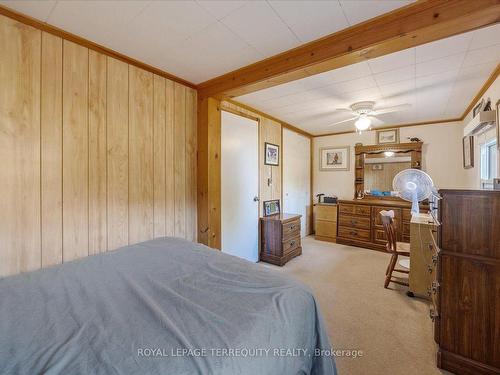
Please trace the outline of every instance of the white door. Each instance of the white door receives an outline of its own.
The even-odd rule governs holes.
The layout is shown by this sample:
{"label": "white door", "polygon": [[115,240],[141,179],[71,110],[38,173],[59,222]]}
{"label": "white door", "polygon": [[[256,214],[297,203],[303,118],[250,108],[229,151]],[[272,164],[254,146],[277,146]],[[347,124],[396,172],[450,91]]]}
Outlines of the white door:
{"label": "white door", "polygon": [[301,214],[301,236],[303,237],[310,233],[309,222],[310,224],[309,216],[311,215],[310,184],[310,139],[287,129],[283,129],[283,136],[283,212],[290,213]]}
{"label": "white door", "polygon": [[258,262],[258,222],[259,218],[258,185],[258,122],[254,120],[227,112],[221,111],[221,199],[222,251],[254,262]]}

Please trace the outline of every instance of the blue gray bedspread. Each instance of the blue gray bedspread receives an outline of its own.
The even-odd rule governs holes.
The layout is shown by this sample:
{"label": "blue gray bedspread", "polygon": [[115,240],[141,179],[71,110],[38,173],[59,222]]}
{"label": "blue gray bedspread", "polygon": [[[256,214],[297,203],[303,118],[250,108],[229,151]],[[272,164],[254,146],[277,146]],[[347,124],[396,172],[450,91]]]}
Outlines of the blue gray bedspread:
{"label": "blue gray bedspread", "polygon": [[161,238],[43,270],[0,279],[0,374],[225,374],[277,375],[282,374],[336,374],[332,357],[322,354],[321,349],[330,350],[330,343],[313,294],[302,284],[267,268],[177,238]]}

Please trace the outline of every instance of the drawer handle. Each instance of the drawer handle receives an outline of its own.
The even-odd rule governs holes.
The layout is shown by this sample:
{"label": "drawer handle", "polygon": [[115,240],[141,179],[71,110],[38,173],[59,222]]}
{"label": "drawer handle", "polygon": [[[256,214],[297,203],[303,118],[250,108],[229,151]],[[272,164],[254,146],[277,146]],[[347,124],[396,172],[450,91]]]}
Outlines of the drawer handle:
{"label": "drawer handle", "polygon": [[356,235],[359,234],[355,231],[351,231],[350,234],[352,235]]}
{"label": "drawer handle", "polygon": [[428,265],[428,272],[431,274],[433,271],[434,267],[432,265]]}
{"label": "drawer handle", "polygon": [[295,225],[291,225],[290,227],[290,231],[293,231],[295,229]]}
{"label": "drawer handle", "polygon": [[436,264],[437,266],[438,259],[438,255],[433,255],[432,257],[432,261],[435,267]]}
{"label": "drawer handle", "polygon": [[436,281],[433,281],[430,287],[428,288],[427,289],[427,293],[429,297],[433,294],[436,294],[439,286],[441,285]]}
{"label": "drawer handle", "polygon": [[429,316],[433,323],[439,316],[439,314],[432,308],[430,308],[429,312]]}
{"label": "drawer handle", "polygon": [[290,247],[293,247],[295,245],[295,241],[291,241],[290,243]]}
{"label": "drawer handle", "polygon": [[357,221],[355,220],[351,220],[351,224],[353,224],[353,225],[357,223]]}
{"label": "drawer handle", "polygon": [[431,242],[430,244],[429,242],[428,247],[431,252],[432,250],[433,252],[434,246]]}

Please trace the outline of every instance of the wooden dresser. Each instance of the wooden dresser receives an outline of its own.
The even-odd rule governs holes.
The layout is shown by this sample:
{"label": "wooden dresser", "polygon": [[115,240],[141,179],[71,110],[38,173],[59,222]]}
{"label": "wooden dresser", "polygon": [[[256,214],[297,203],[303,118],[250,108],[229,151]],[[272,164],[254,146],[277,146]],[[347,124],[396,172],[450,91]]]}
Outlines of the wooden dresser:
{"label": "wooden dresser", "polygon": [[500,191],[470,190],[441,190],[439,213],[441,224],[439,232],[439,242],[440,246],[438,279],[437,308],[435,319],[435,339],[439,346],[438,357],[438,366],[459,375],[475,375],[500,374]]}
{"label": "wooden dresser", "polygon": [[301,215],[284,213],[260,218],[261,247],[260,254],[260,260],[277,265],[282,266],[291,259],[302,253],[301,240],[301,223],[300,221]]}
{"label": "wooden dresser", "polygon": [[337,232],[337,204],[322,203],[314,204],[315,228],[315,239],[323,241],[336,242]]}
{"label": "wooden dresser", "polygon": [[338,204],[338,220],[337,243],[385,251],[387,242],[384,230],[379,213],[381,210],[393,210],[395,214],[395,222],[397,226],[398,238],[398,242],[410,242],[411,203],[398,199],[390,200],[365,198],[360,200],[340,200]]}

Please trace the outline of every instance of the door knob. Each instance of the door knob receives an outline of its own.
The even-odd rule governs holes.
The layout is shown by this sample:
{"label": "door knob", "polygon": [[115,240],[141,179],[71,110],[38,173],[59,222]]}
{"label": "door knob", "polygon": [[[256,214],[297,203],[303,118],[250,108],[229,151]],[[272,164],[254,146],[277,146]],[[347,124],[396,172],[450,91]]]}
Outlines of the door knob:
{"label": "door knob", "polygon": [[260,201],[260,198],[257,196],[256,195],[253,199],[254,202],[256,202]]}

